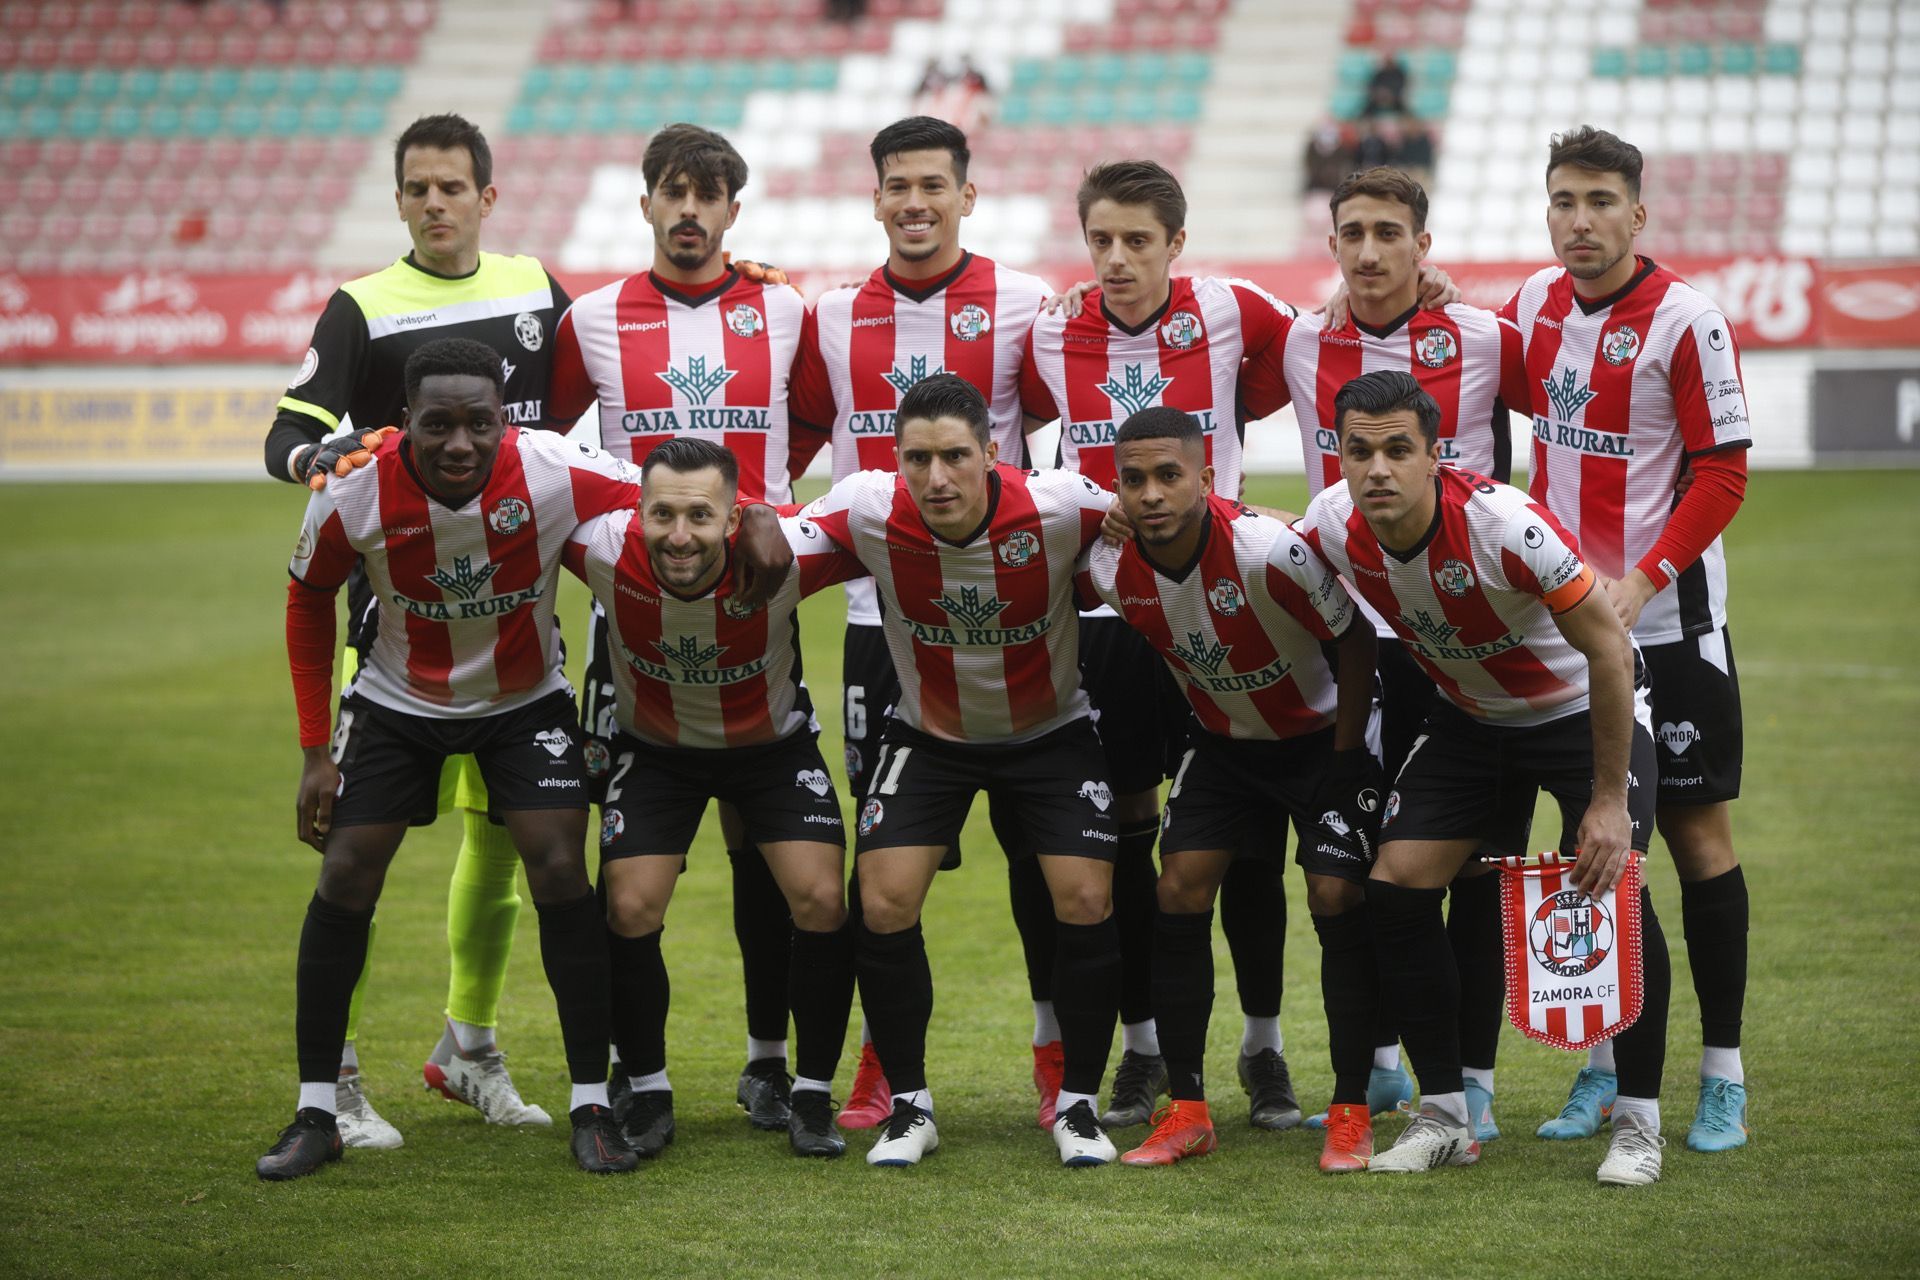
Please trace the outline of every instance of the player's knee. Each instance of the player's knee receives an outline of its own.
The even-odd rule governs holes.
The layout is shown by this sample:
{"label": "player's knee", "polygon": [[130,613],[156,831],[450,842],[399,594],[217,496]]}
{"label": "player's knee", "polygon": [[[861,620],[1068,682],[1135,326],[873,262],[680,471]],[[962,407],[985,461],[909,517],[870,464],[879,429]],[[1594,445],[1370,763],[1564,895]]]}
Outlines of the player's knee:
{"label": "player's knee", "polygon": [[788,903],[795,925],[809,932],[832,932],[840,928],[847,918],[844,894],[837,875],[821,878],[797,891],[788,895]]}
{"label": "player's knee", "polygon": [[870,881],[861,884],[861,906],[864,925],[871,932],[878,934],[896,933],[910,928],[918,920],[920,904],[908,894],[889,890],[887,886]]}
{"label": "player's knee", "polygon": [[607,917],[610,930],[624,937],[641,937],[660,930],[664,924],[665,903],[647,894],[636,886],[617,887],[609,886],[607,897]]}
{"label": "player's knee", "polygon": [[1365,895],[1363,885],[1336,877],[1315,875],[1307,877],[1309,911],[1313,916],[1329,917],[1343,914],[1364,903]]}
{"label": "player's knee", "polygon": [[1157,788],[1145,791],[1126,794],[1116,797],[1114,810],[1116,824],[1124,829],[1157,824],[1159,813],[1159,794]]}
{"label": "player's knee", "polygon": [[1055,889],[1053,898],[1056,920],[1066,924],[1085,925],[1098,924],[1111,913],[1111,893],[1109,885],[1091,880],[1084,883],[1075,883]]}
{"label": "player's knee", "polygon": [[323,860],[316,889],[324,900],[344,909],[362,911],[373,908],[380,894],[384,877],[384,868],[343,849],[330,848]]}
{"label": "player's knee", "polygon": [[571,900],[590,890],[582,851],[564,841],[541,841],[520,850],[530,889],[536,901],[551,902]]}
{"label": "player's knee", "polygon": [[1156,886],[1156,902],[1162,912],[1170,914],[1194,914],[1206,911],[1212,907],[1218,886],[1205,879],[1181,874],[1171,866],[1160,877]]}

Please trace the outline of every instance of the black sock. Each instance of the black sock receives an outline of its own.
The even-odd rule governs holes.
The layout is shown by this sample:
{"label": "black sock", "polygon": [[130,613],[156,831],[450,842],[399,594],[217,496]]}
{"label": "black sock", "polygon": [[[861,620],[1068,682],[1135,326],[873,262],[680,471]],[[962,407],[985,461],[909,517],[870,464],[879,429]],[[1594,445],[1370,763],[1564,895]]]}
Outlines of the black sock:
{"label": "black sock", "polygon": [[1173,1099],[1204,1101],[1204,1056],[1214,990],[1214,969],[1211,934],[1214,913],[1210,910],[1197,913],[1155,913],[1152,963],[1154,1006],[1158,1037],[1169,1076],[1169,1092]]}
{"label": "black sock", "polygon": [[831,1081],[843,1051],[854,988],[853,935],[848,924],[831,932],[813,932],[794,927],[792,943],[790,1001],[797,1042],[796,1073],[800,1078]]}
{"label": "black sock", "polygon": [[1504,1015],[1505,980],[1498,873],[1456,879],[1450,887],[1447,930],[1459,977],[1460,993],[1459,1034],[1463,1066],[1490,1069],[1496,1065],[1497,1046]]}
{"label": "black sock", "polygon": [[612,1038],[617,1048],[620,1067],[628,1077],[642,1077],[666,1069],[665,1029],[670,1002],[670,983],[661,948],[663,929],[638,937],[627,937],[608,930],[612,1000]]}
{"label": "black sock", "polygon": [[1014,855],[1008,863],[1008,885],[1011,910],[1022,948],[1032,1001],[1052,1000],[1052,970],[1057,944],[1054,931],[1055,921],[1052,899],[1037,859],[1029,855]]}
{"label": "black sock", "polygon": [[1380,983],[1369,911],[1365,902],[1338,915],[1311,917],[1321,946],[1321,983],[1328,1028],[1330,1057],[1335,1079],[1332,1104],[1366,1104],[1374,1035],[1379,1013]]}
{"label": "black sock", "polygon": [[789,976],[792,924],[788,904],[758,847],[750,845],[728,852],[732,870],[732,900],[734,929],[742,960],[748,1034],[755,1039],[778,1041],[787,1038]]}
{"label": "black sock", "polygon": [[1250,1017],[1278,1017],[1281,1009],[1286,923],[1285,867],[1278,860],[1260,856],[1238,856],[1230,865],[1219,892],[1220,921],[1234,967],[1237,991],[1242,1013]]}
{"label": "black sock", "polygon": [[296,1044],[301,1082],[334,1081],[338,1076],[352,993],[364,967],[373,908],[357,912],[328,903],[316,892],[309,902],[299,941],[296,983]]}
{"label": "black sock", "polygon": [[1441,913],[1445,889],[1413,889],[1372,878],[1366,888],[1382,985],[1393,1004],[1393,1021],[1399,1028],[1424,1096],[1463,1092],[1458,1026],[1459,982]]}
{"label": "black sock", "polygon": [[543,966],[556,1003],[571,1083],[580,1084],[604,1084],[608,1078],[608,1044],[611,1033],[611,1002],[610,962],[604,913],[597,895],[590,891],[567,903],[536,903]]}
{"label": "black sock", "polygon": [[1683,929],[1701,1016],[1703,1044],[1710,1047],[1739,1048],[1748,963],[1749,895],[1741,866],[1707,880],[1680,883]]}
{"label": "black sock", "polygon": [[1120,832],[1112,890],[1112,918],[1117,930],[1121,964],[1119,994],[1119,1020],[1130,1025],[1153,1017],[1155,1005],[1152,970],[1157,904],[1157,878],[1152,853],[1158,831],[1157,822]]}
{"label": "black sock", "polygon": [[1100,924],[1084,925],[1056,922],[1057,945],[1053,984],[1055,1014],[1061,1028],[1064,1063],[1062,1090],[1072,1093],[1096,1093],[1104,1073],[1118,1013],[1121,963],[1117,928],[1111,916]]}
{"label": "black sock", "polygon": [[895,933],[876,934],[863,925],[855,935],[855,959],[860,997],[876,1052],[884,1066],[890,1088],[895,1094],[909,1093],[926,1088],[925,1057],[926,1034],[933,1007],[933,985],[920,923]]}
{"label": "black sock", "polygon": [[1614,1040],[1619,1094],[1636,1098],[1658,1098],[1663,1074],[1671,987],[1670,959],[1665,936],[1646,887],[1641,889],[1643,1008],[1637,1021]]}

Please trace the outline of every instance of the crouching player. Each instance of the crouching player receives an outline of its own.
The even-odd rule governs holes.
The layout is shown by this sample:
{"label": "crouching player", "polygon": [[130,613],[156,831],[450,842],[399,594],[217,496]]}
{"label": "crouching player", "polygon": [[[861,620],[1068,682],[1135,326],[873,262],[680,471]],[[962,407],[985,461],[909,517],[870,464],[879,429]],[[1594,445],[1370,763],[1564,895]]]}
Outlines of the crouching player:
{"label": "crouching player", "polygon": [[[1152,962],[1153,1007],[1172,1097],[1146,1141],[1120,1158],[1129,1165],[1166,1165],[1216,1148],[1201,1072],[1214,989],[1211,931],[1214,900],[1239,848],[1283,848],[1286,815],[1300,833],[1297,858],[1307,873],[1310,908],[1322,947],[1322,982],[1336,1082],[1321,1164],[1330,1173],[1364,1169],[1373,1149],[1367,1090],[1379,997],[1364,891],[1384,789],[1378,765],[1364,746],[1374,678],[1375,635],[1331,570],[1288,525],[1216,495],[1203,430],[1193,414],[1156,406],[1136,413],[1118,429],[1115,446],[1119,499],[1136,537],[1119,547],[1101,541],[1089,550],[1080,590],[1113,607],[1167,662],[1186,694],[1196,720],[1167,801]],[[1338,638],[1338,684],[1321,646]]]}
{"label": "crouching player", "polygon": [[[1571,537],[1549,513],[1518,490],[1438,463],[1438,406],[1407,372],[1381,370],[1345,383],[1334,402],[1345,485],[1328,487],[1310,504],[1301,524],[1308,540],[1386,620],[1443,693],[1394,783],[1384,816],[1380,853],[1367,887],[1382,979],[1422,1089],[1422,1108],[1392,1148],[1371,1160],[1372,1172],[1415,1172],[1476,1161],[1479,1151],[1468,1117],[1460,1058],[1458,974],[1440,911],[1446,887],[1482,841],[1503,854],[1522,854],[1521,839],[1497,820],[1505,799],[1543,787],[1556,797],[1563,815],[1562,854],[1579,853],[1574,885],[1595,894],[1615,886],[1632,850],[1644,853],[1652,829],[1655,763],[1643,666],[1633,645]],[[1664,935],[1643,888],[1643,1009],[1637,1022],[1615,1040],[1621,1082],[1611,1147],[1597,1174],[1602,1182],[1639,1185],[1658,1180],[1661,1164],[1658,1095],[1663,1064],[1670,976]]]}
{"label": "crouching player", "polygon": [[817,729],[801,679],[796,608],[805,595],[864,572],[807,520],[781,522],[796,556],[765,609],[741,607],[732,548],[741,522],[738,463],[730,450],[695,436],[661,442],[645,459],[642,506],[584,522],[567,545],[564,563],[589,585],[609,621],[617,730],[600,835],[614,997],[613,1036],[631,1087],[619,1105],[623,1136],[641,1157],[655,1157],[675,1136],[664,1046],[670,981],[660,949],[664,916],[708,800],[734,805],[780,886],[793,919],[789,991],[798,1040],[797,1074],[787,1121],[790,1145],[798,1156],[838,1157],[846,1146],[833,1125],[829,1088],[841,1051],[853,994],[853,955],[843,890],[844,829],[837,798],[816,745]]}
{"label": "crouching player", "polygon": [[[559,436],[506,428],[501,403],[503,376],[499,353],[469,339],[442,339],[423,345],[407,359],[405,431],[382,442],[368,466],[338,477],[312,495],[290,568],[286,628],[304,760],[297,804],[298,835],[324,856],[299,943],[296,1028],[301,1082],[297,1115],[256,1168],[263,1180],[296,1179],[341,1156],[334,1093],[351,995],[365,960],[370,922],[386,871],[408,827],[433,821],[442,763],[449,755],[476,755],[493,803],[524,864],[538,914],[543,963],[557,1003],[570,1076],[574,1156],[584,1171],[625,1172],[637,1163],[606,1106],[609,981],[605,931],[584,863],[587,800],[581,738],[552,617],[561,548],[582,517],[633,506],[641,493],[632,468]],[[344,692],[329,751],[328,710],[333,666],[336,592],[357,564],[363,565],[380,613],[377,641]]]}

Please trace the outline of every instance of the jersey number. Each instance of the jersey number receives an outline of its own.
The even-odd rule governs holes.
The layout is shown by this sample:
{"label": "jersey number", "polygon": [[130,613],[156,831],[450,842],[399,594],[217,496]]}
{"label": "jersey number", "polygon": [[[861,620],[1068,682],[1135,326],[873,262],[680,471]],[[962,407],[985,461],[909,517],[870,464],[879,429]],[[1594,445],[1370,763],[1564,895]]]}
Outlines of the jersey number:
{"label": "jersey number", "polygon": [[[875,770],[875,783],[869,795],[892,795],[897,793],[903,771],[914,747],[896,747],[889,744],[882,748]],[[891,764],[889,768],[889,756],[891,752]]]}
{"label": "jersey number", "polygon": [[634,752],[628,751],[620,753],[616,760],[616,767],[609,780],[604,804],[612,804],[620,798],[620,783],[624,776],[631,768],[635,759]]}
{"label": "jersey number", "polygon": [[846,737],[856,739],[864,739],[867,731],[867,718],[864,703],[864,687],[848,685],[845,691],[845,707],[844,716]]}

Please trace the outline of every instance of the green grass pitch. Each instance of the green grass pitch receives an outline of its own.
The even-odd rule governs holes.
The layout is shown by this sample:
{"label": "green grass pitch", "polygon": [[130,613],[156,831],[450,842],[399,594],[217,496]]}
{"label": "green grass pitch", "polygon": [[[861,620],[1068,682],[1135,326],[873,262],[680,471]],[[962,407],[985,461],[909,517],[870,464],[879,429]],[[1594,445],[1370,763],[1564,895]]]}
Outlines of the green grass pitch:
{"label": "green grass pitch", "polygon": [[[1558,1106],[1575,1059],[1506,1032],[1495,1109],[1505,1133],[1476,1168],[1401,1179],[1320,1176],[1313,1135],[1252,1133],[1232,1073],[1238,1021],[1224,947],[1209,1064],[1222,1140],[1218,1155],[1168,1170],[1063,1171],[1032,1117],[1027,1000],[999,857],[980,812],[966,833],[967,865],[939,878],[926,915],[938,995],[929,1051],[945,1146],[916,1171],[870,1170],[862,1134],[838,1163],[799,1163],[777,1135],[751,1133],[731,1100],[745,1035],[722,852],[708,820],[665,933],[675,1001],[669,1032],[680,1136],[665,1158],[628,1178],[591,1179],[574,1172],[560,1133],[504,1131],[422,1091],[417,1068],[437,1033],[445,983],[444,895],[458,828],[447,821],[411,836],[388,883],[360,1045],[372,1097],[407,1138],[399,1152],[359,1152],[299,1185],[262,1186],[251,1166],[293,1109],[293,950],[316,859],[293,839],[291,806],[299,762],[282,640],[283,567],[299,524],[300,496],[284,485],[41,486],[0,489],[5,784],[0,787],[0,1275],[36,1275],[1239,1274],[1913,1274],[1920,1257],[1920,1145],[1911,1100],[1920,1014],[1920,898],[1910,877],[1920,772],[1920,480],[1913,474],[1759,474],[1729,538],[1736,640],[1748,722],[1746,788],[1735,826],[1755,898],[1746,1050],[1756,1138],[1745,1151],[1705,1158],[1682,1148],[1693,1101],[1698,1030],[1671,867],[1656,845],[1651,882],[1674,945],[1675,997],[1666,1092],[1666,1178],[1643,1191],[1596,1186],[1601,1143],[1543,1144],[1530,1131]],[[561,1115],[567,1082],[528,907],[503,1008],[502,1039],[525,1094]],[[1294,878],[1284,1028],[1303,1103],[1319,1106],[1329,1086],[1314,937]],[[806,608],[807,671],[822,704],[828,760],[838,757],[839,598],[831,591]],[[1267,481],[1250,498],[1297,505],[1298,482]],[[579,636],[584,594],[567,579],[566,627]]]}

